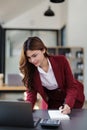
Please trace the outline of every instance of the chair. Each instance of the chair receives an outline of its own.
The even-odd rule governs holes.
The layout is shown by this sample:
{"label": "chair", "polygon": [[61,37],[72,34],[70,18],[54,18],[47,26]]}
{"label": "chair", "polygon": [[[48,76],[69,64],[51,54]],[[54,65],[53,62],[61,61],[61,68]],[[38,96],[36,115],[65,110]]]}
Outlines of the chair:
{"label": "chair", "polygon": [[22,79],[22,77],[18,74],[8,74],[8,85],[11,86],[23,86]]}

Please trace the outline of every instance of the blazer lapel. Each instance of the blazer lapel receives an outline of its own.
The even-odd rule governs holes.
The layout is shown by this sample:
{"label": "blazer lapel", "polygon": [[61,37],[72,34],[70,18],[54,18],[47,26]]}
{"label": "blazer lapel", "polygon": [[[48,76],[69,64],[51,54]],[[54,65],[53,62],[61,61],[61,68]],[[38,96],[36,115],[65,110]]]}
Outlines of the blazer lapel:
{"label": "blazer lapel", "polygon": [[41,96],[42,96],[45,101],[46,101],[46,96],[47,98],[46,92],[45,94],[44,89],[41,83],[40,76],[38,70],[36,68],[34,76],[35,77],[34,80],[34,84],[35,88],[37,91],[38,92],[39,92]]}
{"label": "blazer lapel", "polygon": [[58,65],[59,64],[56,64],[53,58],[49,58],[50,61],[52,66],[55,77],[58,84],[61,89],[62,86],[61,84],[62,82],[60,69]]}

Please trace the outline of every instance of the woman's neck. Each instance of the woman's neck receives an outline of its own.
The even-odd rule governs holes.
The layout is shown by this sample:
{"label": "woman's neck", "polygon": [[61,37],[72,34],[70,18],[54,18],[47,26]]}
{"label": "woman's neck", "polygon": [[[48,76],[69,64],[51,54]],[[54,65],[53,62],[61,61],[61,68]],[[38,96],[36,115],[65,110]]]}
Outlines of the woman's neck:
{"label": "woman's neck", "polygon": [[48,72],[49,66],[48,59],[45,57],[40,67],[46,72]]}

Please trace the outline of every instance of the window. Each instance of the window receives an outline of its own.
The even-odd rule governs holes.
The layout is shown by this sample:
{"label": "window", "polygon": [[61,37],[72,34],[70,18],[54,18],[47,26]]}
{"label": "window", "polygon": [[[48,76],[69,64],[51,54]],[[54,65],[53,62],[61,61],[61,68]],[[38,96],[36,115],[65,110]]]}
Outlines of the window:
{"label": "window", "polygon": [[25,40],[30,36],[36,36],[40,37],[47,47],[57,46],[58,44],[58,30],[26,30],[22,29],[24,30],[20,29],[22,30],[18,29],[7,29],[6,31],[5,50],[5,83],[8,84],[8,75],[11,74],[20,74],[19,67],[19,59],[22,46]]}

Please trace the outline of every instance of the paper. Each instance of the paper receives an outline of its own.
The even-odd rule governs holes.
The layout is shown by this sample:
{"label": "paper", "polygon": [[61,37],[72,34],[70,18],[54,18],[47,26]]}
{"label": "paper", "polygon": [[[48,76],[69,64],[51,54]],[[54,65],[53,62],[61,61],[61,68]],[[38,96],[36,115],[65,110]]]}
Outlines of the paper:
{"label": "paper", "polygon": [[62,111],[58,110],[48,110],[48,113],[51,119],[55,119],[64,120],[69,120],[70,119],[69,115],[67,115],[60,112]]}

